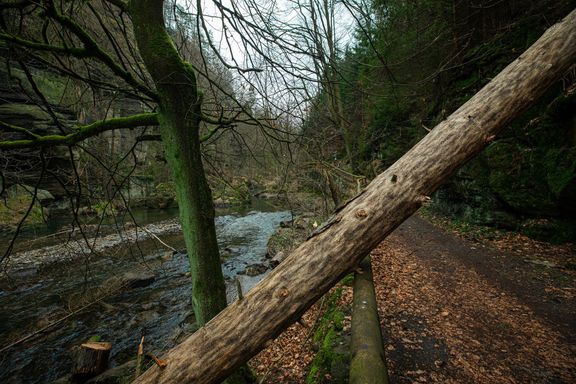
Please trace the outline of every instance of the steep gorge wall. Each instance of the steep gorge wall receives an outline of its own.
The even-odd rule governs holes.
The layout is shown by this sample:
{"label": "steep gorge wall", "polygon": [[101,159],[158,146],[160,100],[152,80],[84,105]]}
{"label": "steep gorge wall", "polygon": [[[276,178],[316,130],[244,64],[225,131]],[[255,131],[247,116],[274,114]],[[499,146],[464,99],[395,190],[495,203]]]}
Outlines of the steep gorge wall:
{"label": "steep gorge wall", "polygon": [[[35,85],[46,100],[43,100],[36,94],[23,68],[14,60],[7,61],[8,49],[0,45],[0,121],[28,129],[33,133],[41,135],[59,134],[70,131],[71,127],[78,124],[87,124],[97,120],[140,113],[147,109],[139,101],[126,98],[118,98],[111,94],[95,94],[81,88],[71,80],[33,63],[27,63],[26,68]],[[80,180],[84,188],[83,195],[98,195],[105,199],[115,187],[114,183],[110,183],[110,173],[94,160],[88,152],[95,154],[102,161],[112,167],[116,163],[124,159],[123,169],[138,167],[135,173],[136,184],[146,184],[149,177],[140,175],[147,172],[142,169],[157,161],[159,154],[159,146],[152,143],[143,142],[136,145],[136,138],[143,133],[139,130],[107,131],[99,137],[92,138],[83,144],[87,151],[76,148],[57,147],[45,150],[43,154],[45,166],[43,179],[39,180],[42,173],[43,163],[38,150],[19,150],[3,152],[0,157],[0,165],[4,177],[5,189],[16,184],[34,186],[47,191],[57,200],[66,199],[69,194],[76,195],[78,181],[73,169],[73,161],[77,163]],[[22,134],[1,130],[0,139],[13,139],[24,138]],[[137,188],[139,197],[146,193],[146,188]],[[147,128],[146,134],[156,133],[155,128]],[[128,184],[123,186],[127,192],[133,189]],[[132,150],[134,155],[126,156]],[[108,191],[102,185],[109,185]]]}
{"label": "steep gorge wall", "polygon": [[[390,165],[433,127],[470,98],[552,24],[573,10],[576,3],[572,0],[525,2],[513,0],[498,1],[456,2],[442,0],[406,2],[372,0],[375,13],[383,15],[372,28],[370,38],[361,38],[357,47],[347,53],[341,64],[345,79],[342,87],[349,120],[358,141],[354,143],[357,160],[364,163],[365,173],[370,176],[374,164],[381,169]],[[509,125],[482,154],[462,169],[435,195],[434,202],[439,210],[476,223],[516,228],[525,220],[545,219],[572,220],[576,215],[576,104],[576,74],[573,70],[551,88],[541,101]]]}

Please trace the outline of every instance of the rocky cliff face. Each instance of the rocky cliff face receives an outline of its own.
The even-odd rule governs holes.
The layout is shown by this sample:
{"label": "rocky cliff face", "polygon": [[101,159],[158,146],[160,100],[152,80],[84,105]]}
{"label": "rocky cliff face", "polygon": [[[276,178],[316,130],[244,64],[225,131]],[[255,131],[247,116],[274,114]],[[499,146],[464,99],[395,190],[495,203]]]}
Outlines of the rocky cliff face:
{"label": "rocky cliff face", "polygon": [[[0,121],[27,129],[33,133],[42,135],[51,134],[60,134],[69,130],[76,120],[75,112],[54,102],[58,97],[62,100],[63,90],[61,79],[50,73],[41,74],[37,69],[32,69],[32,75],[36,84],[45,95],[46,103],[35,96],[34,91],[23,70],[15,66],[8,67],[2,57],[4,65],[0,66]],[[0,164],[6,188],[16,184],[35,186],[48,191],[56,198],[62,198],[66,196],[65,185],[70,184],[71,162],[71,153],[65,148],[56,148],[44,151],[43,156],[45,161],[44,172],[40,150],[35,149],[7,151],[0,153]],[[12,139],[16,140],[25,138],[24,134],[0,130],[0,140]],[[43,172],[45,176],[38,180]]]}
{"label": "rocky cliff face", "polygon": [[[29,63],[26,71],[13,61],[6,62],[7,50],[0,45],[0,121],[27,129],[31,132],[40,135],[61,134],[69,132],[74,125],[91,123],[97,120],[143,112],[146,108],[139,100],[119,99],[112,94],[100,94],[81,89],[72,81],[41,67],[34,67],[34,63]],[[106,170],[101,168],[89,153],[76,148],[59,147],[43,151],[44,167],[40,151],[36,149],[7,151],[0,152],[0,163],[5,189],[17,184],[31,186],[38,185],[39,189],[46,190],[57,200],[64,199],[70,194],[78,194],[77,181],[72,162],[77,162],[78,170],[83,188],[83,194],[108,196],[111,194],[103,187],[111,177]],[[143,130],[123,130],[107,132],[98,137],[87,140],[84,147],[98,156],[105,164],[114,164],[121,161],[123,167],[137,167],[154,162],[159,155],[157,145],[144,142],[135,146],[137,136],[142,134]],[[24,139],[26,135],[0,128],[0,140],[13,140]],[[41,91],[44,100],[37,95],[35,88]],[[149,128],[146,133],[156,133],[153,128]],[[125,156],[132,149],[133,156]],[[113,183],[109,183],[110,189],[115,188]],[[43,172],[45,176],[39,180]],[[34,84],[30,83],[30,76]],[[140,172],[133,172],[136,176]]]}

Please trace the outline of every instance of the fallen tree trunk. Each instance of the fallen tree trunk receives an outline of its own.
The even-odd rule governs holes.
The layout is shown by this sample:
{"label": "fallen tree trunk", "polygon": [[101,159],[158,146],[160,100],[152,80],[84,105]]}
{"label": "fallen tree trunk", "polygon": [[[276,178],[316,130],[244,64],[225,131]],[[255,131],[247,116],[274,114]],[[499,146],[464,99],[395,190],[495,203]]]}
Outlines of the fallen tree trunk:
{"label": "fallen tree trunk", "polygon": [[529,49],[505,69],[470,100],[434,129],[421,141],[385,172],[376,177],[365,190],[340,210],[307,241],[297,249],[242,299],[233,303],[167,355],[168,365],[163,369],[154,366],[138,379],[136,383],[212,383],[220,381],[255,354],[293,322],[323,294],[352,269],[395,228],[416,211],[441,184],[461,166],[478,153],[494,139],[494,135],[519,114],[525,110],[576,62],[576,10],[561,22],[552,27]]}

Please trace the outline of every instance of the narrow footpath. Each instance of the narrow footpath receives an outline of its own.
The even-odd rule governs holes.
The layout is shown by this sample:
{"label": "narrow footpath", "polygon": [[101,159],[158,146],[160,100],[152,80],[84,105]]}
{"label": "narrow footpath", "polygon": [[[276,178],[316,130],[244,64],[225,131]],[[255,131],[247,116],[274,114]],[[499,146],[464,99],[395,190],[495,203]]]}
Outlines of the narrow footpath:
{"label": "narrow footpath", "polygon": [[499,247],[489,244],[466,241],[454,234],[438,228],[415,215],[402,225],[372,253],[374,276],[384,340],[392,383],[438,382],[443,383],[576,383],[576,274],[574,270],[574,251],[568,247],[547,247],[534,242],[525,246],[505,244]]}

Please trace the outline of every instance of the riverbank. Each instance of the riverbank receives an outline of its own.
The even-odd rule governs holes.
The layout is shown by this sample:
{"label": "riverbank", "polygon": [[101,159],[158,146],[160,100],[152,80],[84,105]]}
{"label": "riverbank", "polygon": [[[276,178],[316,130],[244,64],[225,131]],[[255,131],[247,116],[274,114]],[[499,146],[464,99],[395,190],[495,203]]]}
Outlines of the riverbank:
{"label": "riverbank", "polygon": [[[21,383],[39,383],[50,382],[67,374],[71,368],[70,350],[94,336],[113,345],[110,360],[112,368],[134,358],[142,335],[146,335],[146,352],[159,356],[196,330],[195,319],[190,302],[190,281],[188,260],[184,253],[170,251],[151,235],[155,235],[178,250],[183,248],[183,240],[176,219],[143,226],[149,232],[129,227],[121,236],[109,234],[94,242],[101,252],[85,255],[74,253],[75,260],[65,261],[58,260],[58,250],[67,249],[63,244],[51,246],[48,251],[36,249],[32,255],[44,255],[42,271],[33,276],[21,276],[0,282],[0,345],[8,346],[28,335],[33,336],[3,352],[4,358],[0,360],[0,382]],[[269,272],[270,262],[266,257],[268,239],[281,223],[290,220],[291,214],[285,211],[261,212],[252,211],[216,217],[216,229],[223,256],[222,269],[226,280],[229,301],[234,300],[237,294],[237,280],[245,293]],[[50,326],[47,331],[37,332]],[[28,265],[27,260],[19,265]]]}
{"label": "riverbank", "polygon": [[172,235],[181,232],[181,226],[177,218],[160,222],[139,226],[133,225],[122,228],[117,228],[121,231],[101,236],[90,234],[94,231],[82,231],[78,228],[60,233],[61,243],[54,245],[15,253],[10,255],[2,265],[2,274],[12,277],[23,277],[37,274],[45,268],[56,264],[73,262],[81,258],[87,258],[87,262],[100,256],[104,253],[108,253],[118,246],[128,246],[144,240],[156,239],[160,236]]}

